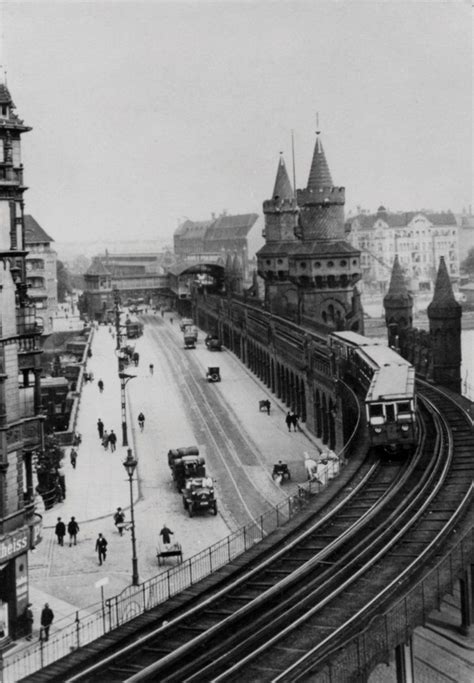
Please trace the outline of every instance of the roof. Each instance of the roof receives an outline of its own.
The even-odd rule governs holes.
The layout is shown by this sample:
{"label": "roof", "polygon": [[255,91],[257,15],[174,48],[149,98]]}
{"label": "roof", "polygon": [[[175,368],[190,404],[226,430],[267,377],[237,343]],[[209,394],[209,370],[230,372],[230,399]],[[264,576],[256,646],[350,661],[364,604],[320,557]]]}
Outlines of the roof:
{"label": "roof", "polygon": [[382,399],[413,398],[415,375],[414,368],[408,364],[406,365],[391,365],[387,367],[383,367],[374,373],[370,387],[366,397],[366,401],[377,401]]}
{"label": "roof", "polygon": [[444,256],[441,256],[439,267],[435,283],[433,298],[427,309],[429,315],[430,312],[441,307],[444,308],[460,309],[461,305],[455,299],[451,282],[447,269]]}
{"label": "roof", "polygon": [[25,241],[26,245],[30,244],[49,243],[54,241],[44,230],[31,215],[24,215]]}
{"label": "roof", "polygon": [[284,160],[282,154],[279,160],[273,193],[272,197],[275,199],[294,199],[294,193],[289,179]]}
{"label": "roof", "polygon": [[0,84],[0,104],[8,104],[12,107],[14,107],[15,106],[12,99],[9,91],[6,85],[1,83]]}
{"label": "roof", "polygon": [[109,270],[108,270],[100,259],[94,259],[94,260],[88,269],[85,275],[103,275],[110,276],[111,274]]}
{"label": "roof", "polygon": [[345,331],[331,332],[330,338],[340,339],[346,343],[355,346],[371,346],[375,345],[373,339],[364,336],[358,333],[348,330]]}
{"label": "roof", "polygon": [[195,239],[204,236],[206,230],[213,221],[212,220],[204,221],[192,221],[188,219],[178,227],[174,234],[175,236],[186,237],[190,237]]}
{"label": "roof", "polygon": [[333,183],[328,165],[326,159],[323,147],[318,133],[316,139],[312,162],[309,175],[307,189],[313,189],[318,190],[323,187],[332,187]]}
{"label": "roof", "polygon": [[251,214],[231,215],[223,215],[208,221],[195,221],[187,220],[179,226],[174,235],[183,239],[201,239],[207,241],[214,241],[246,238],[248,233],[258,219],[258,214],[250,213]]}
{"label": "roof", "polygon": [[363,357],[374,366],[378,368],[388,366],[398,366],[411,367],[411,364],[405,359],[389,347],[381,344],[374,344],[365,346],[359,350],[360,355]]}
{"label": "roof", "polygon": [[177,277],[183,274],[187,271],[191,274],[194,273],[209,273],[217,269],[221,271],[223,270],[224,266],[216,262],[205,261],[193,262],[195,263],[187,262],[181,262],[168,267],[166,271]]}
{"label": "roof", "polygon": [[452,212],[432,213],[428,213],[424,211],[401,212],[393,213],[388,212],[382,207],[376,214],[359,214],[350,218],[346,223],[350,225],[357,220],[362,228],[369,229],[373,228],[378,219],[384,221],[390,228],[407,227],[414,217],[418,215],[424,215],[433,225],[438,226],[457,225],[456,218]]}
{"label": "roof", "polygon": [[389,289],[383,300],[384,302],[390,302],[405,303],[409,305],[413,304],[413,297],[409,292],[405,282],[402,269],[399,262],[398,255],[396,255],[394,261],[391,276]]}
{"label": "roof", "polygon": [[312,241],[302,242],[298,241],[294,242],[270,242],[265,244],[257,253],[258,257],[267,256],[276,256],[280,255],[292,257],[311,257],[320,256],[328,257],[332,256],[337,257],[341,255],[347,256],[360,254],[360,251],[344,240],[310,240]]}

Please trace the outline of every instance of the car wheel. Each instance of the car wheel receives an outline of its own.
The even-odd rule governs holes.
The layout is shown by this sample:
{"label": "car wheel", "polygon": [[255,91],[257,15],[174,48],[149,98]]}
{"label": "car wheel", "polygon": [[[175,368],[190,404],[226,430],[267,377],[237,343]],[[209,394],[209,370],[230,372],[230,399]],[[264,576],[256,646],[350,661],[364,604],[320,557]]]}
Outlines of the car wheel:
{"label": "car wheel", "polygon": [[188,507],[188,511],[189,517],[193,517],[194,511],[193,505],[191,504],[189,504]]}
{"label": "car wheel", "polygon": [[185,510],[189,509],[188,508],[188,504],[185,498],[183,498],[183,505]]}

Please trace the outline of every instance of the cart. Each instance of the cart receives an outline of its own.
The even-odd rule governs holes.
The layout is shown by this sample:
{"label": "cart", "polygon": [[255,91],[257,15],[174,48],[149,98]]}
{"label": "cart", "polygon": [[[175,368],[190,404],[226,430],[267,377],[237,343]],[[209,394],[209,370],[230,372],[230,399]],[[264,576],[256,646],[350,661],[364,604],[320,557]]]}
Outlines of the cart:
{"label": "cart", "polygon": [[173,557],[177,557],[178,564],[181,564],[183,560],[182,553],[182,548],[180,543],[174,542],[175,543],[166,544],[160,543],[158,544],[157,553],[158,566],[162,566],[165,562],[167,558]]}

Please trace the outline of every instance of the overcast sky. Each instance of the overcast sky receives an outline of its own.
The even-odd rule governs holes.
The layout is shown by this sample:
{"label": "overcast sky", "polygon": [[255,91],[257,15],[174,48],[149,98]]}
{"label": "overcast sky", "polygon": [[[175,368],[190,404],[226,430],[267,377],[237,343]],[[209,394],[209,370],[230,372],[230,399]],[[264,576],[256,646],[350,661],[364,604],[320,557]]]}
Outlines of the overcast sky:
{"label": "overcast sky", "polygon": [[23,136],[27,210],[57,242],[85,239],[170,238],[182,217],[203,221],[214,212],[261,213],[263,200],[271,197],[280,150],[292,176],[291,133],[294,129],[297,188],[306,186],[315,137],[317,110],[324,147],[335,184],[346,186],[346,211],[360,205],[373,211],[382,203],[392,211],[424,209],[460,211],[472,203],[472,23],[470,2],[325,1],[151,2],[96,0],[91,2],[3,0],[2,35],[8,86],[20,116],[33,130]]}

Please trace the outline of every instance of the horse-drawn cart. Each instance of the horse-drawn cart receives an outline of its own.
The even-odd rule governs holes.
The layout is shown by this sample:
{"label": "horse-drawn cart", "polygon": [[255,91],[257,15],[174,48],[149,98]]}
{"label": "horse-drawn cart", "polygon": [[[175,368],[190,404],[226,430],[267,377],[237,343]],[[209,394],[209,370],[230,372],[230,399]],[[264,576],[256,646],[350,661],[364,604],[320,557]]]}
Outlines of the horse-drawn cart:
{"label": "horse-drawn cart", "polygon": [[180,543],[174,542],[175,543],[168,544],[158,543],[157,554],[158,566],[162,566],[165,562],[167,558],[174,557],[178,558],[178,564],[181,564],[183,560],[182,553],[182,548]]}

